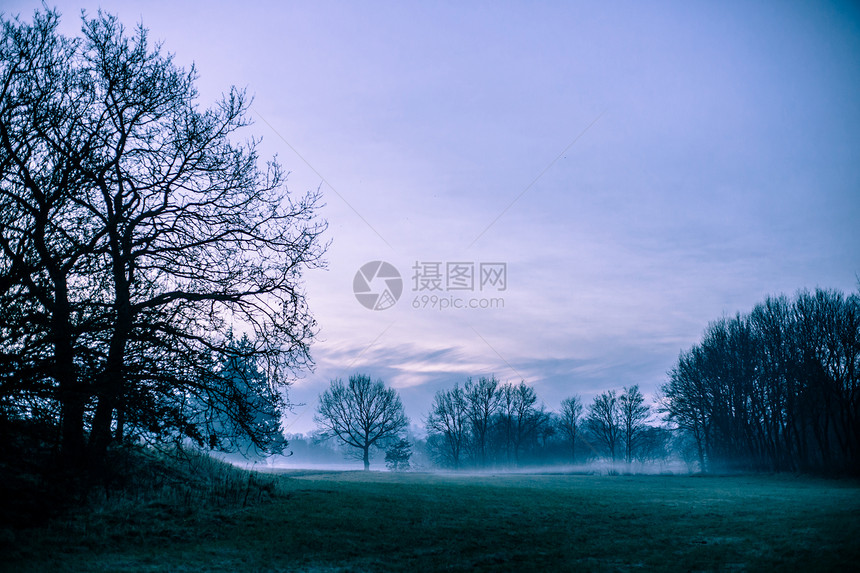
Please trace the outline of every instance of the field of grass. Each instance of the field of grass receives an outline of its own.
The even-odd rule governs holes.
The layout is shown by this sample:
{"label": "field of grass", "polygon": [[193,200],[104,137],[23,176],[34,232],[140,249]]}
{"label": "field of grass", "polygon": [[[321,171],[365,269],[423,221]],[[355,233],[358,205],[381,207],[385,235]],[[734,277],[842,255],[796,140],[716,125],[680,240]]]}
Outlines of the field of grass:
{"label": "field of grass", "polygon": [[476,475],[298,471],[254,478],[271,484],[239,503],[200,506],[181,502],[119,500],[33,529],[1,531],[3,554],[1,568],[12,571],[405,571],[620,571],[855,570],[860,556],[860,483],[848,481],[775,476],[708,476]]}

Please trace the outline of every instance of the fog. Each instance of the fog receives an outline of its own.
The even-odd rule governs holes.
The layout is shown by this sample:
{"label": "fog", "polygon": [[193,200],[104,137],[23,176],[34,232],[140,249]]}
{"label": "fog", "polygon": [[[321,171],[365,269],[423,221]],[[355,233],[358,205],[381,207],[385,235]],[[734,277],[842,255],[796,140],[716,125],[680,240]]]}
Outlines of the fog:
{"label": "fog", "polygon": [[[388,468],[381,459],[371,460],[370,471],[392,473],[429,473],[450,476],[533,475],[688,475],[695,474],[698,470],[695,464],[689,464],[681,460],[667,460],[656,462],[614,462],[607,460],[600,460],[577,464],[563,463],[513,467],[501,465],[484,468],[466,468],[459,470],[446,469],[431,465],[417,464],[407,471],[395,471]],[[237,467],[257,471],[298,472],[302,471],[337,472],[362,471],[362,464],[360,460],[352,460],[317,462],[295,459],[291,456],[270,456],[266,458],[252,460],[239,455],[214,454],[217,458],[228,462]]]}

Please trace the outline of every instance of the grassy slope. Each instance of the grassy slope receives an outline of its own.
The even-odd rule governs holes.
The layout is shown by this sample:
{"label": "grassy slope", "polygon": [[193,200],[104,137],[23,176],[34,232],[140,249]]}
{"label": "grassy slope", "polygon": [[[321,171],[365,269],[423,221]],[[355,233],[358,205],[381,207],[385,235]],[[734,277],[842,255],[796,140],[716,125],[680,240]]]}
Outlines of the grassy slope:
{"label": "grassy slope", "polygon": [[528,475],[476,476],[343,472],[298,472],[279,478],[276,498],[244,508],[193,508],[161,503],[113,506],[33,531],[6,532],[4,561],[9,570],[60,571],[259,571],[282,570],[316,571],[541,570],[846,570],[860,559],[860,487],[857,483],[778,477],[586,476]]}

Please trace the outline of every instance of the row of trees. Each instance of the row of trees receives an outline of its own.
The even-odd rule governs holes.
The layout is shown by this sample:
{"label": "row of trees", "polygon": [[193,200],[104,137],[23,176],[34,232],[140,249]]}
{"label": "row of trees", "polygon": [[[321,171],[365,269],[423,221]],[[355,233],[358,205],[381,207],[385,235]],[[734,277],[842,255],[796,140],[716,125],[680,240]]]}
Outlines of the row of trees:
{"label": "row of trees", "polygon": [[[466,464],[472,467],[485,467],[489,464],[520,466],[525,456],[532,461],[547,461],[549,457],[571,463],[587,458],[606,457],[613,461],[622,459],[629,463],[645,452],[645,441],[641,438],[647,432],[650,409],[637,386],[626,387],[620,395],[613,389],[597,395],[586,411],[581,397],[573,396],[563,400],[559,412],[548,411],[538,400],[536,390],[522,381],[517,384],[500,382],[494,377],[482,377],[477,380],[468,379],[462,387],[457,382],[452,389],[437,391],[426,420],[428,447],[439,465],[457,469]],[[565,453],[560,455],[559,446]]]}
{"label": "row of trees", "polygon": [[[587,406],[578,395],[563,400],[558,412],[549,411],[539,402],[535,389],[525,383],[501,383],[495,377],[472,379],[437,392],[425,420],[426,450],[437,465],[453,469],[561,461],[663,459],[671,456],[695,464],[702,471],[740,470],[860,473],[860,292],[847,296],[837,291],[818,289],[813,292],[801,292],[791,299],[785,296],[767,298],[750,313],[716,321],[708,326],[700,343],[682,353],[657,397],[656,407],[649,405],[637,386],[601,392]],[[371,393],[385,396],[385,402],[374,402],[374,421],[390,406],[398,412],[392,426],[362,418],[358,425],[364,433],[361,440],[348,441],[331,420],[350,417],[353,403],[340,397],[345,386],[337,380],[322,397],[318,421],[335,436],[356,447],[363,447],[366,468],[369,447],[386,444],[408,425],[395,392],[376,380]],[[371,385],[369,376],[350,377],[349,388]],[[368,433],[379,432],[370,442]]]}
{"label": "row of trees", "polygon": [[[240,435],[264,450],[273,447],[272,417],[282,405],[282,388],[291,370],[309,364],[308,348],[315,326],[299,284],[303,270],[320,264],[322,224],[316,217],[317,193],[295,198],[287,192],[284,173],[275,162],[260,169],[254,139],[239,145],[232,138],[247,124],[248,97],[234,89],[209,109],[200,108],[195,87],[196,72],[178,69],[158,45],[151,45],[142,26],[129,35],[113,16],[83,17],[82,38],[59,35],[57,13],[37,11],[32,22],[3,19],[0,43],[0,431],[17,431],[29,424],[49,429],[45,440],[70,464],[99,463],[111,442],[128,434],[155,440],[188,438],[214,447],[227,445]],[[228,323],[254,335],[237,340],[226,331]]]}
{"label": "row of trees", "polygon": [[730,468],[785,471],[860,471],[860,295],[819,289],[813,292],[801,292],[792,299],[783,296],[768,298],[750,313],[716,321],[708,327],[701,342],[682,354],[663,388],[662,407],[669,421],[693,438],[702,469]]}
{"label": "row of trees", "polygon": [[[502,383],[494,377],[481,377],[437,392],[426,419],[426,451],[437,466],[455,469],[466,467],[517,466],[527,463],[574,462],[602,457],[629,462],[640,459],[667,456],[668,431],[648,424],[651,410],[637,386],[626,387],[620,395],[614,389],[597,395],[586,410],[580,397],[574,396],[564,400],[558,413],[549,411],[539,402],[534,388],[524,383]],[[387,448],[401,439],[409,424],[397,393],[379,380],[374,381],[367,375],[357,374],[350,377],[348,383],[336,379],[320,397],[316,418],[323,439],[332,438],[349,447],[363,460],[365,469],[369,469],[372,450]]]}

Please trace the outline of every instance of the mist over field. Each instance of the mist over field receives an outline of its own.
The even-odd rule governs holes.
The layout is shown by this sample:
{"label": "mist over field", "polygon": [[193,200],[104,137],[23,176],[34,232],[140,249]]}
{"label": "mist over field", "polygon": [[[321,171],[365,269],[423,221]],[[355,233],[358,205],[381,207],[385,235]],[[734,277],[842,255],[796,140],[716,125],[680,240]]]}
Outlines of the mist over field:
{"label": "mist over field", "polygon": [[[591,463],[571,464],[560,463],[542,466],[538,465],[525,467],[498,467],[482,469],[460,470],[456,471],[448,469],[415,467],[413,471],[421,473],[436,473],[446,475],[500,475],[509,474],[532,475],[552,474],[565,475],[686,475],[693,473],[693,468],[681,461],[670,461],[661,463],[651,462],[638,462],[627,464],[623,462],[596,461]],[[356,471],[362,469],[354,462],[310,462],[285,458],[273,457],[257,462],[249,461],[243,458],[227,457],[225,461],[242,468],[259,471],[298,470],[310,470],[327,472]],[[396,472],[389,469],[381,462],[371,463],[371,470],[377,471]]]}

